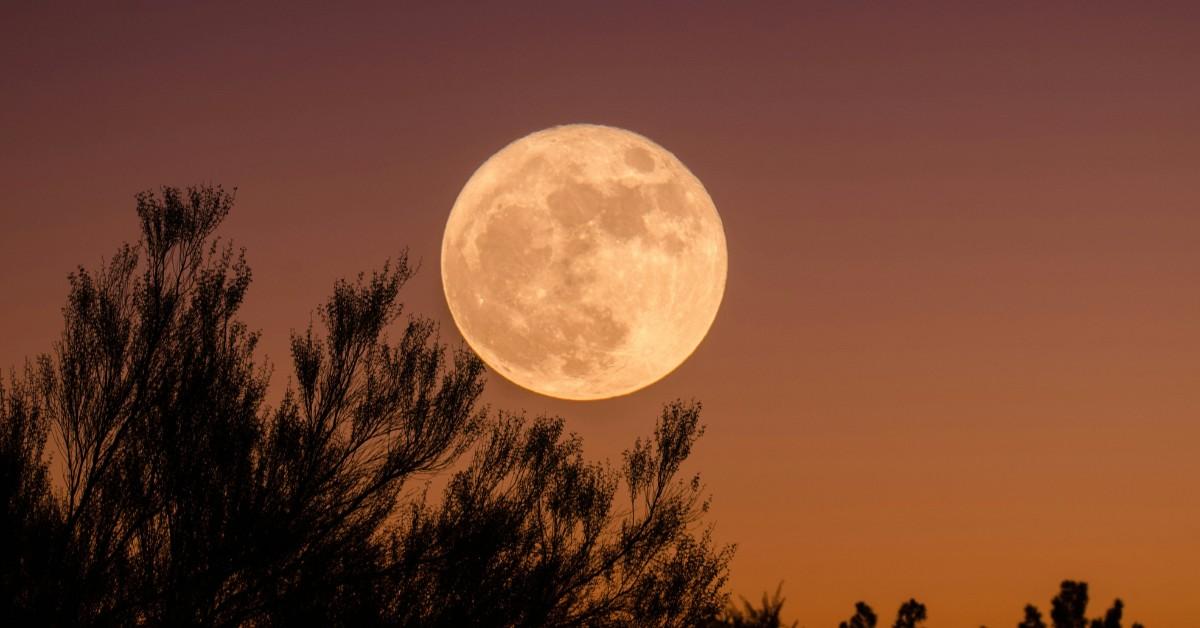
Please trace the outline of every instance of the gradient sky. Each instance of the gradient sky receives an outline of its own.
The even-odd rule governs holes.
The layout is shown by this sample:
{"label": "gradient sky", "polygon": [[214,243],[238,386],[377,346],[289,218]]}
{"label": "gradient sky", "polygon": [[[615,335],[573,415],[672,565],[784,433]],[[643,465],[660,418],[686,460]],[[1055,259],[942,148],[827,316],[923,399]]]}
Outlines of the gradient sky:
{"label": "gradient sky", "polygon": [[724,304],[706,341],[676,373],[635,395],[604,402],[566,403],[528,393],[493,375],[485,397],[497,407],[566,415],[591,456],[612,458],[651,428],[662,402],[679,397],[701,399],[709,429],[691,463],[712,490],[717,539],[738,543],[730,588],[751,598],[783,581],[787,616],[809,626],[836,625],[863,598],[887,618],[910,595],[930,605],[932,626],[1012,625],[1030,600],[1044,608],[1062,578],[1086,579],[1100,605],[1122,595],[1132,618],[1156,627],[1200,624],[1200,211],[1200,11],[1196,3],[682,3],[431,3],[346,9],[128,2],[119,11],[24,2],[5,5],[0,37],[0,367],[48,349],[58,332],[68,270],[95,265],[137,234],[132,195],[155,185],[212,182],[238,187],[238,204],[222,232],[247,249],[256,277],[243,317],[263,333],[280,387],[288,378],[287,332],[305,326],[336,278],[371,269],[407,246],[424,265],[405,293],[410,309],[440,320],[445,340],[459,341],[441,294],[438,264],[442,228],[458,190],[481,162],[512,139],[557,123],[592,122],[629,128],[671,149],[707,186],[725,223],[731,264]]}

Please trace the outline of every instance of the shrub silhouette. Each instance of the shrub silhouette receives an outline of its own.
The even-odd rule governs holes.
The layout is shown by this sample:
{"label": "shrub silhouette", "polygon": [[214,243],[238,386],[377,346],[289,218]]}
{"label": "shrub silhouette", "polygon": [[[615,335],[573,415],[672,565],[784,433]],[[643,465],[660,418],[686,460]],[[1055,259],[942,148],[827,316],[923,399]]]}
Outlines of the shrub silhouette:
{"label": "shrub silhouette", "polygon": [[[761,600],[761,607],[756,607],[743,597],[740,606],[729,606],[718,620],[713,621],[710,625],[714,627],[745,628],[785,628],[782,618],[782,608],[786,599],[782,596],[782,582],[771,596],[764,593]],[[798,627],[798,622],[792,622],[790,628]]]}
{"label": "shrub silhouette", "polygon": [[[1088,599],[1088,584],[1081,581],[1063,580],[1060,585],[1060,590],[1051,603],[1051,617],[1053,628],[1121,628],[1124,605],[1120,599],[1116,599],[1102,618],[1095,618],[1089,622],[1086,618]],[[1025,609],[1025,618],[1017,628],[1046,628],[1039,610],[1034,605],[1027,605]],[[1142,628],[1142,624],[1134,623],[1131,628]]]}
{"label": "shrub silhouette", "polygon": [[927,613],[925,605],[914,599],[911,599],[902,605],[898,611],[896,620],[894,623],[894,628],[916,628],[927,619]]}
{"label": "shrub silhouette", "polygon": [[[678,480],[680,466],[701,434],[698,404],[667,404],[651,439],[636,441],[619,469],[583,461],[578,438],[565,433],[562,420],[490,413],[478,404],[485,369],[473,354],[440,345],[432,322],[408,316],[393,342],[386,333],[402,316],[398,293],[412,273],[404,257],[352,282],[340,281],[319,311],[319,324],[291,337],[294,379],[276,408],[265,405],[271,371],[253,358],[258,336],[236,317],[252,278],[243,256],[213,236],[234,203],[232,193],[210,186],[137,195],[142,240],[122,248],[101,270],[72,273],[62,336],[51,355],[39,357],[0,389],[0,490],[5,542],[0,548],[0,614],[18,625],[571,625],[688,626],[704,621],[721,609],[730,547],[715,548],[698,522],[707,508],[698,478]],[[470,459],[451,479],[442,500],[410,499],[412,479],[443,471],[470,451]],[[46,457],[58,453],[63,471],[61,486],[51,486]]]}
{"label": "shrub silhouette", "polygon": [[869,605],[861,601],[856,603],[855,607],[855,615],[848,620],[840,623],[839,628],[874,628],[877,623],[877,617]]}
{"label": "shrub silhouette", "polygon": [[[902,604],[897,613],[897,617],[894,623],[894,628],[915,628],[926,619],[926,607],[914,599],[910,600]],[[864,602],[860,601],[856,603],[856,611],[854,616],[840,624],[839,628],[872,628],[876,626],[878,619],[872,608]]]}
{"label": "shrub silhouette", "polygon": [[[1093,628],[1121,628],[1124,603],[1117,598],[1103,617],[1086,620],[1086,608],[1088,599],[1086,583],[1067,580],[1062,582],[1059,592],[1052,601],[1054,628],[1074,627]],[[773,596],[763,594],[761,607],[755,607],[743,598],[742,608],[730,607],[711,625],[729,628],[778,628],[784,626],[781,616],[783,598],[779,587]],[[899,608],[893,628],[918,628],[927,618],[927,606],[911,598]],[[870,628],[877,625],[878,619],[872,608],[864,602],[856,602],[855,616],[839,624],[839,628]],[[1025,605],[1024,619],[1017,624],[1018,628],[1047,628],[1039,609],[1033,605]],[[1131,628],[1143,628],[1141,623],[1134,623]]]}
{"label": "shrub silhouette", "polygon": [[1036,606],[1032,605],[1026,605],[1024,612],[1025,613],[1023,621],[1018,624],[1018,628],[1047,628],[1042,619],[1042,615]]}

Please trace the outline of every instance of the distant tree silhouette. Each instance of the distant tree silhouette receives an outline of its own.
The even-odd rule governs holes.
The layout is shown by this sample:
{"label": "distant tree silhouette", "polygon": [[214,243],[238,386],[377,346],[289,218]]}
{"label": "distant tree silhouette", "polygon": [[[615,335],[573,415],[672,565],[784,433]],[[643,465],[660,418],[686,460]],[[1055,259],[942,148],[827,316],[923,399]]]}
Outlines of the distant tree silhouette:
{"label": "distant tree silhouette", "polygon": [[1041,613],[1035,605],[1026,605],[1024,612],[1025,614],[1024,620],[1018,624],[1018,628],[1046,628]]}
{"label": "distant tree silhouette", "polygon": [[927,613],[925,605],[914,599],[910,600],[902,604],[897,614],[897,618],[894,624],[894,628],[916,628],[927,619]]}
{"label": "distant tree silhouette", "polygon": [[[1120,599],[1116,600],[1102,618],[1086,621],[1087,586],[1085,582],[1063,581],[1059,592],[1052,602],[1052,607],[1059,613],[1056,622],[1076,622],[1063,624],[1055,623],[1055,628],[1061,625],[1091,628],[1121,628],[1124,605]],[[772,595],[764,594],[759,608],[742,598],[742,608],[730,607],[720,617],[709,624],[713,628],[778,628],[784,625],[781,616],[783,601],[780,588]],[[913,598],[899,607],[893,628],[917,628],[927,619],[927,607]],[[855,616],[839,624],[839,628],[866,628],[876,626],[878,619],[871,607],[864,602],[857,602]],[[1016,628],[1047,628],[1040,611],[1036,606],[1030,604],[1024,607],[1024,618]],[[1134,623],[1131,628],[1143,628],[1142,624]]]}
{"label": "distant tree silhouette", "polygon": [[[1116,599],[1103,618],[1095,618],[1089,622],[1086,618],[1088,599],[1088,586],[1086,582],[1063,580],[1059,592],[1051,602],[1051,620],[1054,628],[1121,628],[1124,605],[1120,599]],[[1018,624],[1018,628],[1045,628],[1040,611],[1034,605],[1026,605],[1025,610],[1025,620]],[[1142,624],[1134,623],[1131,628],[1142,628]]]}
{"label": "distant tree silhouette", "polygon": [[[911,599],[901,605],[897,613],[897,617],[894,623],[894,628],[915,628],[925,621],[927,612],[925,605],[914,599]],[[855,606],[855,615],[848,620],[840,623],[838,628],[872,628],[876,626],[878,619],[872,608],[864,602],[859,601]]]}
{"label": "distant tree silhouette", "polygon": [[796,628],[798,621],[786,626],[782,619],[782,608],[786,599],[782,596],[782,582],[771,596],[764,592],[761,601],[761,607],[756,607],[745,598],[741,598],[741,607],[731,606],[727,607],[719,619],[710,623],[713,628],[723,627],[736,628]]}
{"label": "distant tree silhouette", "polygon": [[[578,437],[564,433],[562,420],[490,414],[476,404],[483,387],[483,365],[474,355],[440,345],[432,322],[409,316],[394,342],[385,333],[402,315],[397,293],[412,273],[404,256],[368,277],[339,282],[319,312],[320,326],[292,336],[295,381],[275,409],[265,406],[270,371],[253,359],[258,336],[235,317],[252,279],[242,255],[213,237],[234,199],[218,186],[140,194],[136,201],[143,234],[138,246],[124,246],[100,271],[72,273],[61,341],[0,391],[0,493],[5,541],[0,547],[0,611],[16,625],[552,625],[690,626],[715,615],[725,601],[722,591],[731,548],[714,548],[706,530],[694,530],[706,507],[699,481],[676,478],[700,433],[698,404],[668,404],[651,440],[638,440],[619,471],[583,461]],[[410,480],[445,469],[474,447],[472,458],[451,480],[442,500],[405,499]],[[61,490],[51,489],[44,445],[52,432],[64,471]]]}
{"label": "distant tree silhouette", "polygon": [[1120,628],[1124,603],[1119,599],[1115,599],[1113,604],[1102,619],[1100,618],[1093,619],[1091,623],[1091,628]]}
{"label": "distant tree silhouette", "polygon": [[1087,584],[1083,582],[1068,581],[1062,582],[1060,592],[1052,601],[1051,617],[1054,628],[1086,628],[1087,622],[1085,615],[1088,602]]}
{"label": "distant tree silhouette", "polygon": [[[927,613],[925,605],[912,598],[900,606],[893,628],[915,628],[925,621]],[[840,623],[838,628],[872,628],[877,625],[878,617],[869,605],[861,601],[856,603],[856,614],[848,620]]]}
{"label": "distant tree silhouette", "polygon": [[877,623],[877,617],[871,607],[864,602],[860,601],[855,604],[856,613],[850,619],[839,624],[839,628],[874,628]]}

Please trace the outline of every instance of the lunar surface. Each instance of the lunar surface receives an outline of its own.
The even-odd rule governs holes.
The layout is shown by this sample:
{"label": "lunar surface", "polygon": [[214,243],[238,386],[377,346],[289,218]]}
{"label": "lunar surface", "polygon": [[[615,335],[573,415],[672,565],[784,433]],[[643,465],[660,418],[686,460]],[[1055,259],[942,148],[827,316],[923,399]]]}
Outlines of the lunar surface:
{"label": "lunar surface", "polygon": [[663,378],[682,363],[702,341],[716,316],[726,282],[727,252],[722,223],[713,202],[699,180],[670,152],[641,135],[613,127],[577,124],[551,128],[521,138],[496,153],[477,170],[460,193],[449,217],[442,245],[441,272],[449,310],[467,342],[492,369],[518,385],[549,396],[578,400],[600,399],[631,393]]}

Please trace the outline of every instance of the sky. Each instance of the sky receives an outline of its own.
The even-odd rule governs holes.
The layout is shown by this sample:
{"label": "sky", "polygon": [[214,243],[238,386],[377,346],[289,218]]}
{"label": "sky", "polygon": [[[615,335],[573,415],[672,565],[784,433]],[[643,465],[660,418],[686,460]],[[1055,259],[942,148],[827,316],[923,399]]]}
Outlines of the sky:
{"label": "sky", "polygon": [[1098,609],[1121,595],[1131,618],[1153,626],[1200,625],[1195,573],[1200,560],[1200,248],[1200,9],[1193,3],[752,3],[390,3],[339,8],[208,3],[9,4],[0,23],[0,362],[5,369],[49,349],[59,332],[69,270],[96,266],[137,233],[134,193],[159,186],[216,183],[237,188],[237,206],[221,232],[246,250],[256,278],[243,311],[283,387],[289,375],[287,332],[305,327],[336,279],[376,268],[406,248],[422,268],[402,293],[409,310],[439,320],[444,341],[461,342],[443,298],[438,269],[442,230],[458,190],[485,159],[518,136],[561,123],[590,122],[631,129],[670,149],[703,181],[724,220],[730,262],[724,301],[708,337],[678,371],[636,394],[603,402],[565,402],[529,393],[493,374],[484,397],[493,407],[565,416],[591,457],[615,461],[637,436],[648,434],[664,401],[699,399],[708,429],[689,464],[711,492],[715,539],[738,544],[729,588],[752,599],[783,582],[786,617],[807,626],[837,625],[861,598],[887,618],[910,596],[930,606],[930,626],[1012,625],[1028,601],[1046,607],[1062,578],[1088,580]]}

